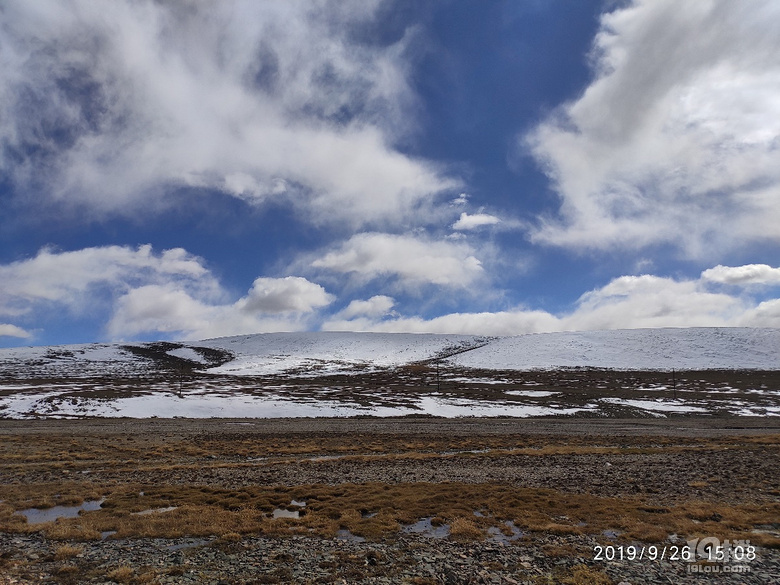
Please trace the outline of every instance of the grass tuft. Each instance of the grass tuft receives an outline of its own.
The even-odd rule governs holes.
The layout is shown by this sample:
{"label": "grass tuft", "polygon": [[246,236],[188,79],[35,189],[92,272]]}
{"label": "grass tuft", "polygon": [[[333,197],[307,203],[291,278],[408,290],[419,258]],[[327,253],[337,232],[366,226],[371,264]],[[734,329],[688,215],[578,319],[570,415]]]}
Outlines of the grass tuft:
{"label": "grass tuft", "polygon": [[73,558],[77,556],[83,552],[83,548],[79,546],[66,545],[62,545],[57,548],[54,554],[54,558],[59,561]]}

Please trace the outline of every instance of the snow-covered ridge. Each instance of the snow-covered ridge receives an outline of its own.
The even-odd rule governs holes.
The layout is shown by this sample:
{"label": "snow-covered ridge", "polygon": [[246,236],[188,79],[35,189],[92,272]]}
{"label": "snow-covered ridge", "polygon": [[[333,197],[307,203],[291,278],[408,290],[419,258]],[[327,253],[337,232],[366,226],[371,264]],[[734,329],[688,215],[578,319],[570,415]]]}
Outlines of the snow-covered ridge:
{"label": "snow-covered ridge", "polygon": [[0,368],[6,376],[61,376],[136,375],[186,364],[209,373],[240,376],[284,374],[302,376],[362,370],[391,368],[438,359],[445,365],[470,369],[523,370],[581,367],[634,370],[780,369],[780,329],[762,328],[686,328],[544,333],[495,338],[460,335],[326,332],[257,334],[187,342],[88,344],[61,346],[0,349]]}
{"label": "snow-covered ridge", "polygon": [[371,333],[327,332],[310,333],[274,333],[222,338],[197,342],[198,346],[229,351],[236,359],[208,371],[212,373],[239,375],[259,375],[278,374],[287,372],[300,374],[345,371],[356,368],[392,368],[446,356],[481,346],[491,340],[483,337],[457,335]]}
{"label": "snow-covered ridge", "polygon": [[629,370],[688,370],[741,369],[780,370],[780,328],[666,328],[577,332],[563,332],[525,335],[495,339],[488,345],[453,357],[448,363],[468,368],[502,369],[515,370],[552,369],[566,367],[606,368]]}
{"label": "snow-covered ridge", "polygon": [[780,416],[780,329],[650,329],[638,330],[554,333],[498,338],[449,335],[357,333],[283,333],[251,335],[182,343],[172,342],[97,344],[6,349],[0,351],[0,418],[158,417],[401,416],[407,415],[464,416],[587,416],[654,417],[674,415]]}

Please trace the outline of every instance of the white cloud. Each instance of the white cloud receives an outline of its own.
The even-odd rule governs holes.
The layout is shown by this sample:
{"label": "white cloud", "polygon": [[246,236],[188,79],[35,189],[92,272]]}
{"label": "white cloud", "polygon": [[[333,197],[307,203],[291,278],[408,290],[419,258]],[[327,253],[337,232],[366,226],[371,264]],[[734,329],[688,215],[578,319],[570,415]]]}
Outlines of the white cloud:
{"label": "white cloud", "polygon": [[474,255],[472,248],[464,243],[432,240],[422,236],[375,233],[362,233],[354,236],[337,248],[311,263],[312,267],[340,273],[354,274],[358,280],[367,281],[383,276],[393,276],[399,279],[399,286],[416,286],[424,284],[459,287],[468,286],[483,275],[481,263]]}
{"label": "white cloud", "polygon": [[9,324],[0,323],[0,337],[4,336],[22,338],[28,338],[33,337],[31,333],[15,325]]}
{"label": "white cloud", "polygon": [[[345,309],[333,315],[322,324],[321,329],[327,331],[362,331],[377,330],[380,326],[380,319],[389,315],[396,301],[392,298],[384,295],[376,295],[366,300],[352,300]],[[390,323],[397,323],[398,319],[393,319]]]}
{"label": "white cloud", "polygon": [[363,317],[349,320],[341,319],[328,320],[323,325],[323,330],[338,331],[410,332],[415,333],[439,333],[485,335],[512,335],[527,333],[559,330],[560,324],[556,317],[543,311],[516,310],[514,311],[470,313],[453,313],[426,320],[418,317],[402,317],[384,320],[376,320]]}
{"label": "white cloud", "polygon": [[380,317],[385,315],[391,310],[395,303],[394,299],[388,296],[382,295],[376,295],[366,300],[354,300],[350,302],[348,306],[337,314],[337,316],[346,319],[351,319],[358,316],[373,317]]}
{"label": "white cloud", "polygon": [[451,227],[456,230],[473,230],[484,226],[497,224],[501,221],[498,217],[491,215],[482,213],[472,214],[467,214],[466,212],[462,212],[459,219]]}
{"label": "white cloud", "polygon": [[730,267],[719,265],[704,271],[701,276],[703,280],[724,284],[745,286],[752,285],[767,285],[780,284],[780,268],[774,268],[764,264],[752,264],[735,267]]}
{"label": "white cloud", "polygon": [[458,184],[440,173],[431,163],[398,153],[393,144],[409,130],[415,99],[408,85],[404,53],[413,31],[392,46],[358,44],[350,30],[376,18],[379,2],[254,2],[247,0],[201,3],[116,0],[109,8],[87,0],[76,0],[65,5],[55,0],[32,0],[6,5],[0,15],[0,139],[4,144],[0,166],[23,196],[44,192],[61,201],[87,205],[94,213],[147,211],[167,201],[166,193],[187,186],[209,188],[259,205],[268,199],[288,198],[313,222],[390,223],[414,219],[416,210],[429,204],[431,196]]}
{"label": "white cloud", "polygon": [[469,195],[465,193],[461,193],[455,198],[450,201],[450,205],[454,207],[462,207],[468,204]]}
{"label": "white cloud", "polygon": [[[79,318],[86,314],[98,317],[107,316],[107,332],[111,338],[126,338],[141,334],[175,334],[180,337],[197,338],[264,331],[300,330],[309,327],[308,317],[335,299],[321,286],[301,277],[257,278],[246,295],[234,302],[229,301],[229,295],[200,259],[179,248],[155,253],[149,245],[136,248],[112,246],[61,252],[43,249],[34,258],[0,266],[0,314],[27,322],[35,319],[43,307],[66,310]],[[32,336],[16,324],[0,324],[0,335],[23,337]]]}
{"label": "white cloud", "polygon": [[776,328],[780,327],[780,299],[773,299],[762,302],[754,308],[750,308],[741,316],[737,322],[739,325],[753,327],[772,327]]}
{"label": "white cloud", "polygon": [[739,326],[764,327],[780,327],[780,299],[760,301],[708,290],[709,281],[705,279],[684,280],[648,275],[618,277],[602,287],[583,294],[571,312],[556,314],[523,307],[497,312],[453,313],[430,319],[409,316],[382,319],[360,316],[353,319],[330,319],[323,324],[323,329],[330,330],[448,333],[491,335],[508,335],[569,330],[627,329],[634,328]]}
{"label": "white cloud", "polygon": [[236,306],[242,311],[252,313],[256,312],[272,314],[291,312],[308,312],[331,303],[335,298],[326,292],[324,288],[301,277],[288,276],[283,278],[257,278],[247,296],[240,300]]}
{"label": "white cloud", "polygon": [[[322,286],[303,277],[257,278],[244,296],[234,301],[198,258],[179,248],[155,253],[148,245],[137,248],[113,246],[61,252],[44,249],[32,259],[0,266],[0,314],[7,318],[0,326],[0,336],[29,338],[46,323],[34,322],[41,315],[52,315],[41,308],[104,320],[108,336],[119,340],[141,335],[193,339],[259,332],[309,330],[321,323],[322,330],[393,331],[503,335],[550,331],[658,327],[725,326],[780,327],[780,299],[751,295],[751,291],[767,291],[743,286],[734,293],[723,288],[722,284],[777,284],[777,269],[762,265],[731,267],[718,266],[704,271],[699,279],[678,279],[651,275],[623,276],[582,295],[570,311],[555,314],[522,306],[498,312],[451,313],[428,319],[397,313],[395,299],[381,294],[350,302],[347,307],[329,316],[324,310],[336,300]],[[327,267],[339,271],[359,271],[366,279],[390,273],[410,283],[465,286],[480,274],[462,270],[461,262],[470,257],[468,247],[404,236],[361,234],[367,239],[353,238],[330,256]]]}
{"label": "white cloud", "polygon": [[207,330],[212,322],[221,316],[219,309],[195,299],[186,292],[171,285],[148,285],[133,289],[118,299],[107,329],[112,338],[123,338],[141,333],[155,332],[164,333]]}
{"label": "white cloud", "polygon": [[301,277],[269,278],[257,278],[248,294],[234,303],[217,304],[207,303],[172,285],[152,285],[133,289],[117,300],[113,315],[108,325],[108,332],[114,339],[146,333],[175,333],[178,338],[195,339],[264,332],[301,330],[310,325],[305,318],[316,309],[327,305],[334,299],[322,287]]}
{"label": "white cloud", "polygon": [[30,312],[39,303],[53,303],[65,306],[76,311],[88,309],[101,292],[116,293],[144,284],[176,281],[182,287],[195,291],[205,298],[214,297],[220,294],[219,286],[203,265],[201,259],[191,255],[181,248],[166,250],[156,255],[148,244],[137,248],[122,246],[93,247],[74,251],[59,252],[44,248],[33,258],[0,266],[0,314],[11,315],[21,315]]}
{"label": "white cloud", "polygon": [[726,294],[708,292],[700,281],[678,280],[648,275],[618,277],[603,287],[585,294],[579,299],[576,311],[564,318],[566,328],[577,330],[633,328],[712,326],[728,326],[745,308],[741,300]]}
{"label": "white cloud", "polygon": [[535,241],[577,248],[641,247],[659,243],[671,243],[690,256],[701,256],[759,240],[780,241],[780,167],[777,154],[780,139],[780,62],[777,57],[780,52],[780,7],[772,0],[745,3],[720,0],[680,3],[673,0],[637,0],[603,16],[592,53],[595,78],[578,99],[567,104],[524,138],[529,149],[546,170],[561,198],[560,217],[544,219],[532,236]]}

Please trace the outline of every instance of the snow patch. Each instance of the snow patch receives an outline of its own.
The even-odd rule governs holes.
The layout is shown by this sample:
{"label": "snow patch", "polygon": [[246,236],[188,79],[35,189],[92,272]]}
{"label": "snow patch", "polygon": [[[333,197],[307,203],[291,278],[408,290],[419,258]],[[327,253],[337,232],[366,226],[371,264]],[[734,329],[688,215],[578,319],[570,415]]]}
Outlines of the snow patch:
{"label": "snow patch", "polygon": [[198,352],[192,348],[188,347],[181,347],[165,352],[171,356],[176,357],[197,363],[204,364],[208,364],[208,361]]}

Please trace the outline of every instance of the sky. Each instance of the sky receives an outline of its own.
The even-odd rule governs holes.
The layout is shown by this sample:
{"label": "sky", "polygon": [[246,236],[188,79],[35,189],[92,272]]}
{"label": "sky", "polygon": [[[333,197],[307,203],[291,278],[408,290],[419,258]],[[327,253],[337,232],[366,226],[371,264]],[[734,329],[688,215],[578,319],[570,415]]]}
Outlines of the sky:
{"label": "sky", "polygon": [[567,330],[709,326],[780,327],[780,4],[775,1],[414,0],[156,2],[149,0],[8,0],[0,4],[0,347],[111,341],[197,339],[275,331],[375,331],[506,335]]}

